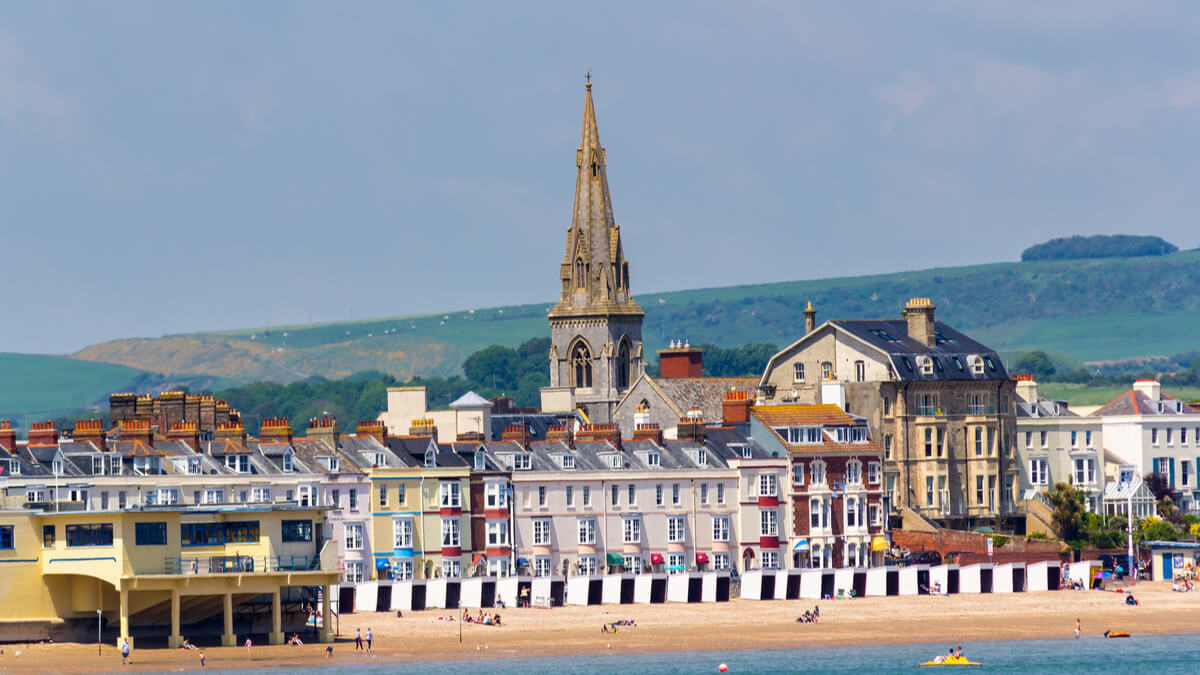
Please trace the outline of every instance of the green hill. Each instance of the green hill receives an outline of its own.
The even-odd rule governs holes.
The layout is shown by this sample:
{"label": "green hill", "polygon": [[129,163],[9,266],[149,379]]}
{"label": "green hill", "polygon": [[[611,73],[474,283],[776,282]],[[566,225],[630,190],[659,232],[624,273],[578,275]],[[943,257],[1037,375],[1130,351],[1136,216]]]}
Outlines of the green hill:
{"label": "green hill", "polygon": [[[890,274],[677,291],[636,296],[646,311],[644,335],[648,354],[676,339],[727,346],[763,341],[783,345],[799,337],[803,325],[802,309],[810,299],[819,311],[818,319],[898,316],[908,297],[932,297],[939,317],[1007,355],[1041,348],[1078,361],[1111,360],[1179,353],[1200,348],[1200,252],[1188,251],[1153,257],[1040,261],[953,267]],[[161,372],[217,374],[242,380],[265,379],[284,382],[312,374],[335,378],[371,368],[405,379],[413,375],[447,375],[459,372],[464,357],[490,344],[514,346],[528,338],[548,335],[548,302],[362,321],[238,330],[106,343],[87,348],[75,356]]]}

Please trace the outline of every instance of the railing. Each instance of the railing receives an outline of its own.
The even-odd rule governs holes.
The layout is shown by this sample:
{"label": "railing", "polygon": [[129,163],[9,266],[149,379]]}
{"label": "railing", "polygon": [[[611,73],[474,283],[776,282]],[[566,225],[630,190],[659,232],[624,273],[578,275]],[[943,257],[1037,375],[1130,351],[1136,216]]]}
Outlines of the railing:
{"label": "railing", "polygon": [[320,557],[313,555],[281,555],[256,557],[236,556],[174,557],[164,558],[163,573],[175,575],[197,575],[264,572],[299,571],[318,571],[323,569]]}
{"label": "railing", "polygon": [[945,412],[944,409],[938,406],[916,406],[916,414],[926,416],[944,416]]}
{"label": "railing", "polygon": [[997,408],[993,405],[968,405],[968,415],[993,415],[997,414]]}
{"label": "railing", "polygon": [[965,502],[962,500],[950,500],[952,501],[942,503],[940,509],[942,515],[957,516],[961,516],[965,515],[967,510]]}

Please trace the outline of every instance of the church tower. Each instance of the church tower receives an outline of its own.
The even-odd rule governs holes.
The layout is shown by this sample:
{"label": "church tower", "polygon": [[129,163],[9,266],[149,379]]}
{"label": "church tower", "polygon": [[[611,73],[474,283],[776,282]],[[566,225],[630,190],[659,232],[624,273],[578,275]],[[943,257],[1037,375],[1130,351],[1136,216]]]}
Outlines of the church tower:
{"label": "church tower", "polygon": [[551,328],[550,369],[551,389],[571,389],[575,406],[582,407],[594,423],[607,423],[620,397],[644,371],[642,336],[643,311],[631,297],[629,264],[624,256],[619,227],[614,220],[607,178],[605,149],[600,144],[589,80],[587,84],[581,141],[576,153],[577,172],[573,216],[567,235],[565,256],[560,268],[561,297],[548,316]]}

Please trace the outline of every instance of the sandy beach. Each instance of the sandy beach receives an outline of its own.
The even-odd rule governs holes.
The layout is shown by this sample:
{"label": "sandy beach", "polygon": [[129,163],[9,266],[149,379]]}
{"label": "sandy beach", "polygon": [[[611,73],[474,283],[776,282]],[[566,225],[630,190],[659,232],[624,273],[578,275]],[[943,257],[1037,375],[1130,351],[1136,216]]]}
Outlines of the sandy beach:
{"label": "sandy beach", "polygon": [[[460,623],[443,619],[460,613],[446,610],[406,613],[402,620],[388,613],[358,613],[341,617],[339,641],[334,644],[333,662],[341,665],[426,660],[549,656],[567,653],[684,651],[917,642],[964,644],[979,640],[1071,637],[1075,619],[1081,619],[1084,636],[1096,636],[1107,630],[1125,630],[1137,634],[1200,633],[1200,593],[1175,594],[1167,582],[1139,584],[1134,590],[1141,606],[1127,607],[1121,594],[1096,591],[1066,591],[1001,595],[973,595],[872,598],[820,602],[821,620],[816,624],[797,624],[794,617],[818,603],[808,600],[754,602],[739,599],[723,604],[607,606],[501,610],[504,627],[462,624],[462,644],[458,643]],[[117,670],[200,670],[196,651],[135,648],[131,665],[123,667],[117,648],[107,644],[98,658],[95,644],[5,644],[0,669],[6,672],[105,672]],[[312,643],[300,647],[255,645],[249,655],[245,648],[204,647],[209,668],[317,667],[328,664],[324,645]],[[374,652],[355,652],[352,639],[356,627],[375,632]],[[637,625],[614,634],[601,633],[601,623],[631,618]]]}

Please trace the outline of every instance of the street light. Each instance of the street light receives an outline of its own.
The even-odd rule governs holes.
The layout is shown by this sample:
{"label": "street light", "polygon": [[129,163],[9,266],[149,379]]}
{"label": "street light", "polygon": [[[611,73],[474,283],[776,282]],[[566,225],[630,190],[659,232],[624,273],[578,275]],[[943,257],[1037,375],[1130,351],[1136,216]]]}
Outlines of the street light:
{"label": "street light", "polygon": [[102,641],[101,634],[101,623],[102,609],[98,608],[96,611],[97,615],[97,652],[99,657],[101,654],[101,645]]}
{"label": "street light", "polygon": [[1131,466],[1129,476],[1129,491],[1127,495],[1127,548],[1128,566],[1127,571],[1131,585],[1136,579],[1136,570],[1134,558],[1133,539],[1133,520],[1132,516],[1133,496],[1136,491],[1134,480],[1136,477],[1139,481],[1138,486],[1143,477],[1135,470]]}

